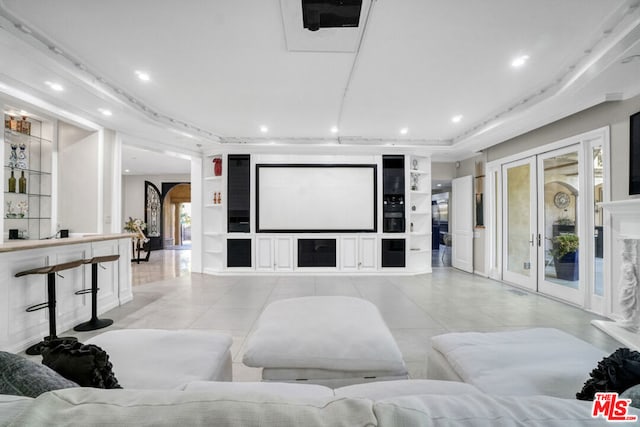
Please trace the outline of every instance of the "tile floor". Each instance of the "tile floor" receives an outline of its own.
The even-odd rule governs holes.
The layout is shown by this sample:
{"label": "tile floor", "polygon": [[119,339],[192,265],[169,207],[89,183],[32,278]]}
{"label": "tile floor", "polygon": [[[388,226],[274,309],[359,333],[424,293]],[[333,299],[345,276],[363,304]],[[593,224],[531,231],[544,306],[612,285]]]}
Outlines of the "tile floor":
{"label": "tile floor", "polygon": [[[149,263],[133,264],[134,300],[101,316],[114,319],[116,323],[108,329],[123,328],[208,329],[229,332],[233,337],[233,372],[235,381],[256,381],[260,379],[260,370],[243,366],[242,359],[245,342],[263,308],[272,301],[284,298],[317,295],[348,295],[366,299],[377,305],[398,343],[412,378],[426,378],[426,361],[431,351],[429,337],[452,331],[494,331],[535,327],[556,327],[612,353],[620,344],[590,324],[591,320],[600,317],[551,299],[521,291],[501,283],[446,267],[435,268],[432,274],[409,276],[216,276],[190,273],[190,251],[178,251],[153,251]],[[68,331],[61,335],[75,335],[82,341],[102,331],[80,333]]]}

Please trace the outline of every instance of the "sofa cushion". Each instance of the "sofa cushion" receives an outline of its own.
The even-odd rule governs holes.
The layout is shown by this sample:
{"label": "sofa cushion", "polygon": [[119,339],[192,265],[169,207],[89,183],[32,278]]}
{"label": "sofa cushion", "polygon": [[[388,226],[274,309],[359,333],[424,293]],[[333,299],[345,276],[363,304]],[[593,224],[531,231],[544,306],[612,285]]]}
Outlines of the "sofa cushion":
{"label": "sofa cushion", "polygon": [[166,330],[144,329],[123,329],[109,331],[98,335],[86,341],[87,344],[96,344],[107,351],[118,379],[123,388],[131,388],[162,389],[179,388],[192,381],[205,380],[231,380],[231,362],[230,347],[233,339],[227,334],[202,330]]}
{"label": "sofa cushion", "polygon": [[0,351],[0,394],[35,397],[47,391],[73,387],[78,387],[78,384],[65,378],[50,368],[15,354]]}
{"label": "sofa cushion", "polygon": [[413,395],[381,400],[374,403],[374,412],[377,418],[379,427],[418,426],[471,426],[475,427],[514,426],[565,427],[602,426],[611,425],[603,418],[592,418],[591,414],[592,404],[588,402],[544,396],[493,396],[482,393],[473,393],[460,395]]}
{"label": "sofa cushion", "polygon": [[33,398],[22,396],[0,394],[0,426],[4,426],[9,425],[16,417],[30,406],[33,401]]}
{"label": "sofa cushion", "polygon": [[622,393],[620,394],[620,398],[628,399],[632,399],[630,405],[636,408],[640,408],[640,384],[634,386],[629,388]]}
{"label": "sofa cushion", "polygon": [[370,399],[375,401],[395,397],[411,395],[417,395],[438,394],[442,395],[453,394],[481,393],[478,389],[469,384],[449,381],[427,380],[415,379],[417,380],[381,381],[354,385],[338,388],[334,390],[336,396],[346,397],[363,398]]}
{"label": "sofa cushion", "polygon": [[76,388],[46,393],[35,399],[32,405],[15,419],[15,425],[40,425],[65,426],[70,425],[154,426],[192,426],[196,425],[281,427],[286,426],[339,426],[352,427],[377,425],[370,400],[329,397],[289,397],[285,398],[261,393],[247,393],[244,397],[237,395],[230,397],[224,393],[210,392],[194,392],[174,390],[110,390],[86,388]]}
{"label": "sofa cushion", "polygon": [[505,395],[545,395],[573,399],[592,369],[607,354],[592,345],[559,330],[547,328],[536,328],[515,331],[484,333],[471,332],[461,333],[450,333],[433,337],[432,344],[435,351],[440,352],[453,369],[465,382],[470,383],[486,393]]}
{"label": "sofa cushion", "polygon": [[324,386],[312,384],[298,384],[267,382],[229,382],[207,381],[194,381],[186,385],[184,391],[203,391],[220,393],[230,397],[235,396],[245,396],[249,393],[263,393],[275,396],[286,398],[290,397],[294,398],[301,397],[333,397],[334,393],[332,389]]}
{"label": "sofa cushion", "polygon": [[281,300],[273,302],[267,306],[259,318],[257,327],[250,337],[243,360],[247,366],[273,368],[309,368],[342,371],[382,371],[399,375],[406,374],[406,368],[400,351],[392,335],[375,305],[369,302],[358,298],[335,296],[315,296]]}

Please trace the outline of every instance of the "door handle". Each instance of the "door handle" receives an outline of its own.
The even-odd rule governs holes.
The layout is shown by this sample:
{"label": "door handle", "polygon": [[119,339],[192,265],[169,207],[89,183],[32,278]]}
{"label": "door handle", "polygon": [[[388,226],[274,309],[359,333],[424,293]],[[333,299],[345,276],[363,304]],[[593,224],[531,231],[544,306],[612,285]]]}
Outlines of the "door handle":
{"label": "door handle", "polygon": [[540,232],[538,235],[538,247],[541,247],[542,245],[542,240]]}

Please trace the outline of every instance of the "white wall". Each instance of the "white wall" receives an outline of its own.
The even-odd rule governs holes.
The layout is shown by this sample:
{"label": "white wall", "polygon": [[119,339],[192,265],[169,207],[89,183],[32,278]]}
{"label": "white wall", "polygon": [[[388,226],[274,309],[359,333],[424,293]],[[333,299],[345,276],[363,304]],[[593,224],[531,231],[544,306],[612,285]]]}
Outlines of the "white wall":
{"label": "white wall", "polygon": [[633,198],[628,194],[629,164],[629,116],[640,111],[640,95],[627,100],[603,103],[550,124],[487,149],[487,160],[492,161],[566,138],[610,125],[610,140],[611,156],[610,160],[611,176],[610,188],[612,201]]}
{"label": "white wall", "polygon": [[101,216],[98,212],[99,206],[99,174],[101,157],[99,147],[99,133],[94,131],[88,131],[60,121],[58,128],[58,228],[69,229],[71,233],[96,233],[102,231],[97,219]]}
{"label": "white wall", "polygon": [[145,208],[144,204],[145,198],[144,189],[145,191],[145,181],[151,182],[162,192],[162,182],[169,183],[182,182],[189,183],[192,177],[188,174],[171,174],[169,175],[123,175],[122,180],[122,225],[130,218],[128,217],[144,219]]}

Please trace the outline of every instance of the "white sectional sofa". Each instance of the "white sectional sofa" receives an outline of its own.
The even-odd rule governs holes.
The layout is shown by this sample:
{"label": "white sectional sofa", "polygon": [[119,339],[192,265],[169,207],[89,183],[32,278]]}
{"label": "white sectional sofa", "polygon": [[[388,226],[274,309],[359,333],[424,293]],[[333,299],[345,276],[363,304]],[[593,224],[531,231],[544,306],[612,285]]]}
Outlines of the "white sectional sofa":
{"label": "white sectional sofa", "polygon": [[[572,397],[602,354],[587,344],[554,330],[535,330],[488,334],[466,333],[434,337],[434,352],[440,354],[441,372],[449,373],[456,381],[434,380],[396,380],[364,383],[336,388],[315,384],[276,382],[228,382],[225,368],[231,338],[214,334],[179,337],[184,340],[205,338],[209,343],[200,353],[207,361],[185,365],[170,351],[140,370],[151,368],[154,375],[138,375],[134,368],[122,372],[124,389],[100,389],[77,387],[45,392],[34,399],[0,394],[0,426],[194,426],[198,425],[282,427],[287,426],[492,426],[583,426],[610,425],[603,417],[592,418],[592,402],[579,401]],[[142,331],[110,332],[93,340],[115,351],[116,358],[132,359],[144,353],[134,345],[124,345],[117,334],[127,334],[127,338],[143,335],[159,340],[154,350],[166,349],[164,342],[177,343],[174,332]],[[548,369],[554,365],[553,357],[559,357],[563,369]],[[160,369],[168,360],[180,365],[174,371],[169,367]],[[640,415],[640,410],[630,408],[629,415]],[[130,367],[142,366],[144,357]],[[529,354],[519,362],[513,358]]]}
{"label": "white sectional sofa", "polygon": [[187,385],[184,390],[109,390],[85,388],[72,388],[44,393],[35,399],[0,396],[0,426],[179,426],[194,426],[198,425],[278,427],[289,426],[390,426],[394,427],[411,426],[585,426],[608,425],[604,418],[591,418],[591,402],[543,396],[494,396],[483,393],[470,384],[433,380],[401,380],[362,384],[333,389],[318,385],[275,383],[196,382]]}

